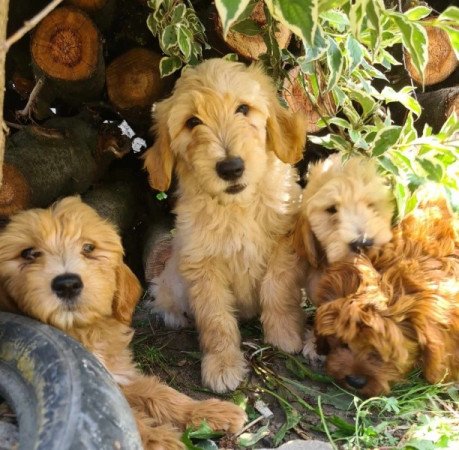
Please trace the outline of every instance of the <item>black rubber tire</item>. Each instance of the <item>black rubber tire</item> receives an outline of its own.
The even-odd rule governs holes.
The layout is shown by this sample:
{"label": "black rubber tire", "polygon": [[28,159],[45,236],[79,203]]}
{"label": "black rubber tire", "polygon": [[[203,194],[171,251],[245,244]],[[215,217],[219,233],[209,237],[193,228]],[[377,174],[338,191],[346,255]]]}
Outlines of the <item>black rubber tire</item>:
{"label": "black rubber tire", "polygon": [[58,330],[26,317],[0,312],[0,393],[16,413],[19,426],[19,449],[24,450],[109,450],[122,449],[131,450],[142,449],[140,438],[129,405],[114,380],[98,360],[76,341]]}

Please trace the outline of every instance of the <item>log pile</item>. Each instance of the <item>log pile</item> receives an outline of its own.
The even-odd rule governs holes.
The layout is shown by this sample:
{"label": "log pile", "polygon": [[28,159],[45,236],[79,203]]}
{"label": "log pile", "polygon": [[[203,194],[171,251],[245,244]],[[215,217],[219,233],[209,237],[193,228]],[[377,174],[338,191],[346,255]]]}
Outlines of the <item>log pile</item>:
{"label": "log pile", "polygon": [[[0,37],[6,34],[2,28],[6,22],[2,18],[10,6],[7,36],[14,36],[24,23],[52,2],[58,5],[26,32],[9,49],[6,62],[5,104],[2,110],[9,132],[4,146],[0,139],[0,216],[7,216],[23,208],[48,205],[61,196],[78,193],[128,235],[134,228],[143,235],[137,242],[143,242],[143,248],[135,250],[149,272],[154,271],[155,263],[149,256],[155,252],[155,242],[166,239],[172,223],[166,202],[158,207],[148,186],[137,155],[133,155],[131,143],[136,136],[150,144],[151,108],[153,103],[168,95],[175,79],[160,78],[159,66],[162,55],[158,42],[147,28],[146,21],[151,11],[146,0],[29,0],[0,1]],[[444,33],[426,25],[429,41],[429,62],[423,77],[415,70],[408,55],[404,55],[404,86],[412,82],[418,86],[418,98],[425,111],[415,125],[420,129],[427,123],[437,131],[451,112],[459,110],[459,76],[458,61]],[[266,19],[264,1],[252,1],[243,18],[225,37],[214,4],[200,1],[197,12],[206,27],[206,36],[213,47],[203,56],[216,57],[233,51],[246,63],[262,59],[267,47],[263,34],[273,24]],[[291,109],[306,112],[308,134],[322,132],[317,123],[322,116],[336,115],[336,106],[330,93],[326,92],[327,81],[318,67],[317,76],[313,79],[286,63],[284,82],[280,85],[279,94]],[[274,27],[279,49],[287,48],[296,56],[301,56],[297,42],[283,25],[277,23]],[[322,150],[310,145],[304,162],[319,156]],[[122,123],[129,132],[129,137],[119,130]],[[321,93],[315,101],[311,93]],[[118,171],[121,165],[123,174],[120,179]],[[0,51],[0,68],[4,54]],[[403,124],[404,118],[402,114],[398,121]]]}

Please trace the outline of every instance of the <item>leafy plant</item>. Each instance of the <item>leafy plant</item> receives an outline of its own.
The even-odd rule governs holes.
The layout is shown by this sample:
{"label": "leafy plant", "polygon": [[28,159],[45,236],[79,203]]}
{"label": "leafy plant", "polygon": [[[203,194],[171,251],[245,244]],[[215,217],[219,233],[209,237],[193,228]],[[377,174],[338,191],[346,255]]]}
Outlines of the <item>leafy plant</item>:
{"label": "leafy plant", "polygon": [[158,38],[161,49],[166,56],[161,59],[159,69],[162,77],[170,75],[182,67],[183,64],[187,64],[196,65],[202,58],[203,47],[209,48],[205,34],[205,28],[197,16],[191,2],[179,0],[148,0],[148,6],[153,10],[147,20],[147,25],[154,36]]}

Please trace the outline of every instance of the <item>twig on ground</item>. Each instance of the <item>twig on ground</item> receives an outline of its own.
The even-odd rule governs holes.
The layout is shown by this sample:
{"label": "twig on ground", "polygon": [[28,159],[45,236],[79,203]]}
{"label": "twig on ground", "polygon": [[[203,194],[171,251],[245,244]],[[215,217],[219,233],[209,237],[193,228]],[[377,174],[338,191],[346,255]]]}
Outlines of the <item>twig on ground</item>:
{"label": "twig on ground", "polygon": [[30,117],[33,106],[36,99],[43,87],[45,83],[45,78],[41,77],[37,82],[31,92],[28,99],[27,103],[23,109],[16,112],[17,116],[21,118],[25,118],[24,117],[28,118]]}

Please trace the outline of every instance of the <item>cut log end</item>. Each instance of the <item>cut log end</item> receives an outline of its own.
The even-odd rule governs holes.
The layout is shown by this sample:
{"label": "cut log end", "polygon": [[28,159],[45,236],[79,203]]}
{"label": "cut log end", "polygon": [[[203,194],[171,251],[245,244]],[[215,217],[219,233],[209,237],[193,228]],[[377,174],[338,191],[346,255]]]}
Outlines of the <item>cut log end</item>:
{"label": "cut log end", "polygon": [[52,78],[69,81],[84,80],[91,78],[99,65],[99,57],[101,49],[101,38],[97,29],[89,17],[77,9],[69,7],[61,7],[50,13],[38,26],[32,38],[31,45],[32,58],[39,69]]}
{"label": "cut log end", "polygon": [[[433,85],[445,80],[457,69],[459,63],[446,32],[438,28],[425,26],[428,37],[428,60],[426,68],[424,72],[424,85]],[[406,68],[412,79],[419,85],[423,84],[422,76],[414,66],[411,58],[406,51],[405,56]]]}
{"label": "cut log end", "polygon": [[158,99],[163,92],[165,84],[159,73],[159,64],[161,56],[153,52],[143,48],[135,48],[115,59],[108,67],[106,71],[106,77],[107,93],[112,104],[119,110],[123,110],[135,107],[146,107],[150,108],[154,101]]}
{"label": "cut log end", "polygon": [[5,163],[3,166],[3,181],[0,190],[0,216],[9,216],[17,212],[26,208],[29,204],[30,192],[29,186],[24,176],[12,165]]}
{"label": "cut log end", "polygon": [[307,87],[308,81],[305,77],[301,78],[302,76],[298,67],[291,69],[284,81],[283,88],[283,96],[290,109],[295,112],[300,111],[304,113],[307,119],[307,133],[314,133],[322,129],[316,124],[321,117],[320,111],[324,115],[330,115],[336,111],[334,104],[333,98],[330,93],[326,94],[322,97],[319,98],[319,103],[315,106],[305,91],[305,87]]}
{"label": "cut log end", "polygon": [[[267,51],[267,47],[261,35],[255,35],[251,36],[240,33],[230,29],[225,38],[223,38],[223,29],[219,14],[215,15],[215,29],[218,34],[232,50],[244,58],[251,60],[258,60],[261,55]],[[266,25],[267,21],[264,11],[264,1],[259,1],[255,6],[249,18],[258,24],[260,28]],[[291,32],[283,25],[279,23],[278,30],[275,34],[276,41],[281,49],[285,48],[289,45],[291,37]]]}

